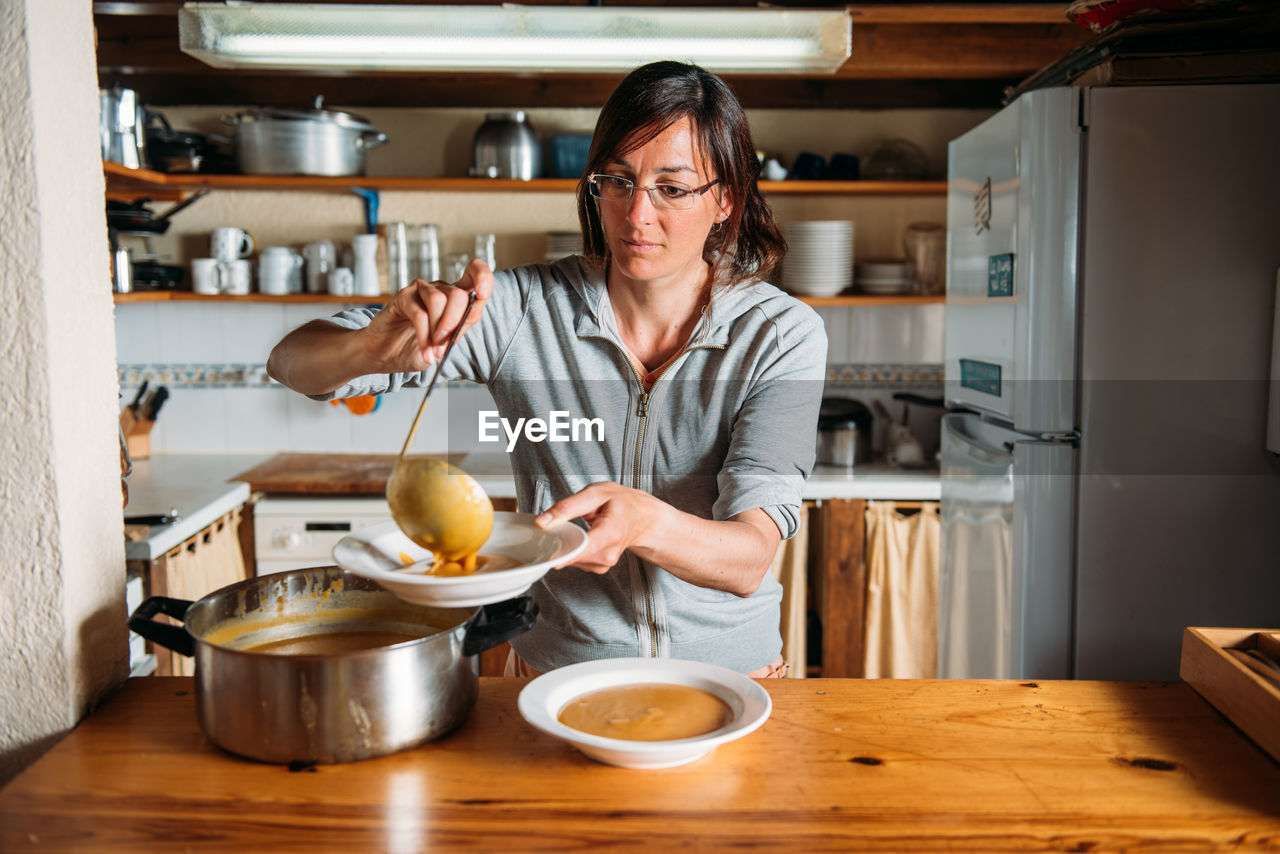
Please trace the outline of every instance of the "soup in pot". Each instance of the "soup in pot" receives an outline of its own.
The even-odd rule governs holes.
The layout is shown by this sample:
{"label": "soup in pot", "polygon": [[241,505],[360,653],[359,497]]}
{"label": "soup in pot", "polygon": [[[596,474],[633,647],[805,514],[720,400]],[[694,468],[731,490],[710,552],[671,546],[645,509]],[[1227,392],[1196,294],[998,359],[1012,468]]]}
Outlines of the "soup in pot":
{"label": "soup in pot", "polygon": [[419,639],[420,635],[378,631],[340,631],[336,632],[320,632],[283,638],[240,648],[244,651],[282,655],[323,655],[373,649]]}
{"label": "soup in pot", "polygon": [[635,741],[663,741],[695,737],[716,731],[732,721],[733,713],[728,704],[710,692],[687,685],[660,683],[641,683],[601,689],[584,694],[571,701],[560,710],[558,720],[567,726],[593,735]]}

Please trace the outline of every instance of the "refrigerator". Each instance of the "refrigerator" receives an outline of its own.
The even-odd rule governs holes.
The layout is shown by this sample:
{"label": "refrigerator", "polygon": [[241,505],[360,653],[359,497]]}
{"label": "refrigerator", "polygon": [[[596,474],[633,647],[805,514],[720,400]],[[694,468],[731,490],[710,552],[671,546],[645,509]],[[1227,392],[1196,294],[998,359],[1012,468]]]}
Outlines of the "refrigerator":
{"label": "refrigerator", "polygon": [[1184,626],[1280,627],[1280,447],[1268,447],[1268,405],[1280,377],[1271,375],[1280,257],[1280,85],[1230,85],[1042,89],[1028,92],[949,145],[945,395],[948,408],[941,430],[942,522],[939,585],[939,676],[961,678],[1177,679]]}

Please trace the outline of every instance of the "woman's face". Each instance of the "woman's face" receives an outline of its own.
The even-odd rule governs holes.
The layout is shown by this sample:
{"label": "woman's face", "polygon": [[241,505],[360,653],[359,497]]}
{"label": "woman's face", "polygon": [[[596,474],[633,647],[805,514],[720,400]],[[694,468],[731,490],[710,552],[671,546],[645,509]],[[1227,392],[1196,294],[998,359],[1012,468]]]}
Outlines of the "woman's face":
{"label": "woman's face", "polygon": [[701,255],[711,227],[729,216],[730,203],[721,184],[698,196],[688,210],[655,207],[648,193],[639,188],[661,184],[696,190],[717,179],[699,154],[691,120],[685,116],[644,145],[606,162],[601,172],[629,179],[637,185],[629,201],[597,200],[606,243],[612,256],[610,275],[635,284],[703,284],[707,267]]}

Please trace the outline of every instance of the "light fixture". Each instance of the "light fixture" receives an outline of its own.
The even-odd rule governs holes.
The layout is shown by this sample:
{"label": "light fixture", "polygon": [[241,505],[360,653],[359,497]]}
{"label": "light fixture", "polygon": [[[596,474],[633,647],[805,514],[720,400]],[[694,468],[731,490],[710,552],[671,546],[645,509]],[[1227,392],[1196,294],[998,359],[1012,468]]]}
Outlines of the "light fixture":
{"label": "light fixture", "polygon": [[380,5],[224,2],[187,2],[179,11],[180,49],[214,67],[346,71],[457,71],[602,72],[625,71],[655,59],[687,60],[719,73],[832,73],[850,56],[851,22],[846,9],[616,7]]}

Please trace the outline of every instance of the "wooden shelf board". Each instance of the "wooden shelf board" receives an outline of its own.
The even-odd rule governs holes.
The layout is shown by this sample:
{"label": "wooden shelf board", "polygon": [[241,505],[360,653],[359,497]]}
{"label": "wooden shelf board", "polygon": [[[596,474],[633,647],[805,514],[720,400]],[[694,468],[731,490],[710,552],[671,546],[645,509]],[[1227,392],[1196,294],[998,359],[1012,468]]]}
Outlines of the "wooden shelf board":
{"label": "wooden shelf board", "polygon": [[[387,191],[574,192],[578,185],[578,179],[536,179],[528,181],[505,179],[446,177],[322,176],[286,176],[211,174],[167,174],[145,169],[130,169],[111,162],[104,162],[103,166],[110,194],[118,198],[133,195],[149,195],[156,199],[163,193],[174,199],[174,193],[204,188],[228,190],[339,191],[357,187]],[[761,181],[759,186],[766,194],[787,195],[871,195],[890,196],[913,195],[946,195],[946,181]]]}

